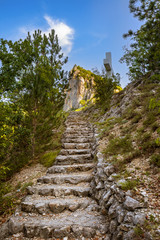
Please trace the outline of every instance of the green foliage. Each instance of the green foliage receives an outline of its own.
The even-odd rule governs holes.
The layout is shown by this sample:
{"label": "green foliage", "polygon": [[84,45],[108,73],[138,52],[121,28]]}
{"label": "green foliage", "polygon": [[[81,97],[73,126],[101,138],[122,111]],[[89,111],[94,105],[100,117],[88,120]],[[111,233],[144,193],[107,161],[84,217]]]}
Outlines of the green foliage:
{"label": "green foliage", "polygon": [[129,49],[125,49],[125,55],[121,58],[121,62],[125,62],[129,67],[129,75],[132,80],[140,80],[142,79],[146,80],[150,79],[151,82],[160,82],[159,68],[160,70],[160,43],[159,38],[160,20],[159,22],[160,16],[160,11],[159,13],[160,6],[160,2],[156,0],[150,0],[146,1],[142,0],[136,1],[138,0],[130,0],[130,5],[129,5],[131,13],[140,20],[144,20],[144,25],[143,23],[140,29],[135,32],[131,30],[128,31],[128,34],[124,34],[124,37],[132,37],[132,42]]}
{"label": "green foliage", "polygon": [[143,237],[144,232],[142,228],[140,226],[136,226],[134,229],[134,233],[136,237]]}
{"label": "green foliage", "polygon": [[146,128],[147,127],[155,123],[156,119],[155,114],[154,116],[153,112],[149,112],[147,115],[147,117],[144,121],[143,124]]}
{"label": "green foliage", "polygon": [[34,185],[33,184],[33,182],[28,182],[24,183],[21,187],[21,191],[24,192],[25,192],[27,187],[30,186]]}
{"label": "green foliage", "polygon": [[[0,105],[0,150],[0,182],[6,180],[28,163],[38,157],[42,152],[54,149],[59,148],[59,142],[53,141],[53,135],[57,137],[57,135],[61,136],[62,129],[59,129],[65,119],[65,115],[62,110],[65,96],[64,91],[66,87],[67,83],[66,73],[61,69],[67,60],[60,51],[62,51],[58,43],[58,39],[53,29],[48,36],[42,35],[40,30],[34,32],[32,37],[28,32],[28,36],[25,39],[14,42],[6,40],[0,39],[0,59],[1,63],[0,72],[0,94],[1,98]],[[56,128],[60,130],[59,133],[53,134],[52,130]]]}
{"label": "green foliage", "polygon": [[46,167],[51,167],[53,164],[57,156],[58,155],[60,150],[54,150],[56,151],[51,151],[44,154],[40,159],[40,163],[44,165]]}
{"label": "green foliage", "polygon": [[125,182],[121,182],[120,187],[121,185],[122,190],[131,190],[135,188],[137,185],[138,187],[138,180],[126,180]]}
{"label": "green foliage", "polygon": [[160,100],[156,99],[157,98],[152,98],[151,100],[150,98],[149,109],[152,110],[157,109],[158,113],[160,113]]}
{"label": "green foliage", "polygon": [[94,80],[95,82],[95,96],[97,104],[99,105],[106,110],[109,108],[111,99],[114,93],[114,90],[118,88],[116,87],[120,84],[118,79],[120,78],[113,76],[112,78],[108,78],[106,72],[105,72],[100,75],[96,75]]}
{"label": "green foliage", "polygon": [[131,122],[132,124],[137,123],[142,119],[142,115],[140,113],[136,113],[138,114],[134,116]]}
{"label": "green foliage", "polygon": [[157,167],[160,167],[160,154],[154,154],[151,156],[150,163],[151,164],[152,164]]}
{"label": "green foliage", "polygon": [[106,155],[111,154],[109,155],[123,154],[129,152],[133,150],[132,142],[130,136],[131,135],[127,135],[124,137],[117,137],[111,140],[110,141],[107,147],[104,152]]}
{"label": "green foliage", "polygon": [[11,190],[11,185],[3,183],[0,182],[0,215],[7,211],[8,213],[8,211],[11,212],[14,207],[14,202],[15,200],[13,196],[9,194],[8,194]]}
{"label": "green foliage", "polygon": [[[80,78],[80,76],[84,78],[85,80],[89,80],[94,79],[96,75],[92,72],[89,70],[87,70],[79,66],[77,66],[77,68],[79,71],[78,75]],[[85,86],[88,87],[90,86]]]}

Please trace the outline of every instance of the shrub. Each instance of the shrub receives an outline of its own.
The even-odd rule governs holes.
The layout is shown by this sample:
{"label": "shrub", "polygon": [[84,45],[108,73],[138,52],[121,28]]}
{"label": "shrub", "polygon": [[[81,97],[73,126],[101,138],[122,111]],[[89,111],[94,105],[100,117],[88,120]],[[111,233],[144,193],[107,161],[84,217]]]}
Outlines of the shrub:
{"label": "shrub", "polygon": [[25,191],[28,186],[32,186],[33,184],[33,182],[27,182],[23,184],[21,188],[21,191],[24,192],[25,192]]}
{"label": "shrub", "polygon": [[152,164],[157,167],[160,167],[160,154],[154,154],[151,156],[150,163],[151,164]]}
{"label": "shrub", "polygon": [[149,126],[153,124],[154,122],[155,124],[156,119],[155,114],[154,116],[153,112],[149,112],[147,116],[146,120],[144,120],[143,125],[146,127],[151,127]]}
{"label": "shrub", "polygon": [[44,165],[46,167],[48,167],[52,166],[60,150],[53,150],[55,151],[51,151],[44,154],[43,155],[40,159],[40,163]]}
{"label": "shrub", "polygon": [[123,154],[127,152],[129,152],[133,150],[132,142],[130,138],[130,135],[126,135],[125,137],[117,137],[111,140],[108,145],[106,149],[105,148],[104,152],[106,155],[111,154],[109,155]]}
{"label": "shrub", "polygon": [[138,184],[138,180],[126,180],[126,181],[121,183],[120,185],[121,185],[122,190],[131,190],[135,188]]}
{"label": "shrub", "polygon": [[138,114],[133,118],[131,122],[132,124],[137,123],[142,119],[142,115],[140,113],[136,113]]}

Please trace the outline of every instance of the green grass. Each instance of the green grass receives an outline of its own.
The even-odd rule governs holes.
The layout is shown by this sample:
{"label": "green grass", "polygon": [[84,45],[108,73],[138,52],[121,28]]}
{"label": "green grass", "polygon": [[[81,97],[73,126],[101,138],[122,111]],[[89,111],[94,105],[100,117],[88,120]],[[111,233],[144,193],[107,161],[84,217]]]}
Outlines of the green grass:
{"label": "green grass", "polygon": [[154,154],[151,156],[150,163],[151,164],[157,167],[160,167],[160,154]]}
{"label": "green grass", "polygon": [[55,150],[53,151],[47,152],[42,155],[44,156],[41,156],[40,161],[40,163],[46,167],[49,167],[53,165],[57,156],[58,155],[60,150]]}
{"label": "green grass", "polygon": [[21,191],[24,192],[25,192],[25,191],[28,186],[32,186],[33,184],[33,182],[26,182],[28,183],[24,183],[21,188]]}
{"label": "green grass", "polygon": [[104,154],[107,155],[111,155],[122,154],[127,153],[133,151],[133,148],[131,139],[130,135],[126,135],[125,137],[117,137],[113,139],[111,139],[108,145],[104,151]]}
{"label": "green grass", "polygon": [[136,226],[134,229],[134,233],[136,237],[143,237],[144,233],[143,229],[139,226]]}
{"label": "green grass", "polygon": [[125,191],[130,190],[131,190],[135,188],[137,185],[138,187],[138,180],[126,180],[126,181],[121,183],[120,186],[121,184],[121,189],[123,190],[127,190]]}

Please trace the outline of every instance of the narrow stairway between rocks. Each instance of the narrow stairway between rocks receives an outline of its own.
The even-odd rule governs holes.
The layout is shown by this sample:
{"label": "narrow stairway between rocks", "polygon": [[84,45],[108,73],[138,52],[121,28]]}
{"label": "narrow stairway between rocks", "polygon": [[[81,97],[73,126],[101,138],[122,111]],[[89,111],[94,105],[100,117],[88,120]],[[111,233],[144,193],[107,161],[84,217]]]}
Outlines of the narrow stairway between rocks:
{"label": "narrow stairway between rocks", "polygon": [[94,144],[94,138],[93,129],[91,125],[85,121],[82,114],[73,112],[68,117],[66,121],[66,130],[62,139],[62,144],[63,148],[58,156],[54,165],[48,169],[47,174],[38,180],[36,185],[28,187],[28,194],[21,204],[21,209],[16,211],[9,221],[8,226],[11,235],[8,239],[12,239],[13,236],[21,236],[23,237],[18,239],[66,239],[105,239],[106,219],[98,211],[99,208],[97,204],[90,196],[90,182],[92,179],[92,173],[94,166],[94,161],[92,152],[92,148]]}

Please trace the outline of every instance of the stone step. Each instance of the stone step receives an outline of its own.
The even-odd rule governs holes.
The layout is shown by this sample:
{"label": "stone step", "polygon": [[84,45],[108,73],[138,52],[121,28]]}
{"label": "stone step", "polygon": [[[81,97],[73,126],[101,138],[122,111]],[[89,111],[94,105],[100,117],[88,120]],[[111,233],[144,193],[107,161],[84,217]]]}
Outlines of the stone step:
{"label": "stone step", "polygon": [[60,186],[52,184],[51,185],[47,184],[43,184],[32,186],[27,187],[27,190],[28,194],[33,195],[31,194],[36,194],[44,196],[65,197],[64,196],[74,195],[72,196],[86,197],[90,195],[90,189],[89,184],[85,184],[79,186],[65,185],[60,185]]}
{"label": "stone step", "polygon": [[64,149],[89,149],[91,147],[91,143],[63,143],[62,146]]}
{"label": "stone step", "polygon": [[79,134],[71,133],[64,133],[63,135],[63,139],[66,138],[81,138],[88,137],[92,138],[95,136],[93,135],[95,134],[91,133],[87,134],[89,133],[83,134],[77,133]]}
{"label": "stone step", "polygon": [[75,125],[88,127],[89,125],[89,127],[92,125],[86,122],[80,121],[66,121],[65,124],[66,126],[70,126]]}
{"label": "stone step", "polygon": [[84,129],[89,130],[93,130],[92,126],[88,125],[89,124],[84,125],[78,124],[71,124],[69,125],[70,124],[66,125],[67,130],[69,127],[69,129],[72,128],[70,129],[76,128],[80,130],[86,130]]}
{"label": "stone step", "polygon": [[60,198],[46,197],[34,195],[30,196],[27,196],[21,205],[21,210],[25,212],[29,212],[42,214],[47,213],[53,213],[55,214],[63,212],[67,210],[73,212],[77,210],[78,209],[84,209],[90,206],[90,209],[97,210],[99,209],[98,206],[95,201],[89,198],[81,198],[77,197],[67,198]]}
{"label": "stone step", "polygon": [[63,155],[59,155],[56,157],[56,161],[55,164],[58,165],[62,165],[77,164],[90,163],[94,160],[93,159],[91,154],[82,154],[80,155],[66,155],[68,156]]}
{"label": "stone step", "polygon": [[83,131],[81,132],[86,131],[92,131],[94,130],[90,127],[80,127],[76,125],[74,126],[70,127],[72,126],[66,128],[66,131],[72,131],[74,130],[79,131]]}
{"label": "stone step", "polygon": [[94,142],[94,138],[92,137],[87,137],[75,138],[71,137],[73,138],[66,138],[62,139],[62,143],[87,143]]}
{"label": "stone step", "polygon": [[87,154],[91,154],[91,149],[63,149],[60,151],[60,155],[72,155]]}
{"label": "stone step", "polygon": [[87,129],[83,130],[82,128],[78,129],[77,127],[73,128],[68,128],[70,127],[66,128],[65,133],[79,133],[83,134],[84,133],[93,133],[93,129],[91,129],[85,130]]}
{"label": "stone step", "polygon": [[66,214],[65,212],[54,216],[54,218],[52,214],[45,216],[40,215],[33,213],[34,214],[28,213],[16,213],[16,216],[11,217],[8,224],[11,234],[15,234],[18,233],[23,232],[23,237],[27,237],[27,238],[31,239],[35,237],[39,237],[42,239],[50,239],[48,238],[54,239],[66,237],[70,239],[81,239],[84,237],[91,239],[96,236],[96,234],[104,236],[107,231],[106,226],[106,217],[102,216],[97,212],[86,210],[81,210],[74,213]]}
{"label": "stone step", "polygon": [[42,183],[46,183],[46,184],[50,183],[55,184],[63,184],[65,183],[74,184],[76,185],[82,182],[89,182],[91,181],[93,177],[91,173],[85,172],[81,172],[83,173],[78,173],[62,174],[49,174],[38,179],[37,182]]}
{"label": "stone step", "polygon": [[63,166],[59,165],[55,165],[49,168],[47,172],[47,173],[51,174],[56,173],[68,173],[75,172],[88,171],[94,168],[95,164],[94,163],[90,163],[88,164],[82,164],[66,165]]}

